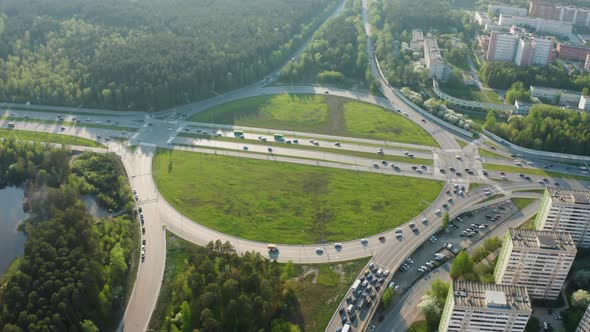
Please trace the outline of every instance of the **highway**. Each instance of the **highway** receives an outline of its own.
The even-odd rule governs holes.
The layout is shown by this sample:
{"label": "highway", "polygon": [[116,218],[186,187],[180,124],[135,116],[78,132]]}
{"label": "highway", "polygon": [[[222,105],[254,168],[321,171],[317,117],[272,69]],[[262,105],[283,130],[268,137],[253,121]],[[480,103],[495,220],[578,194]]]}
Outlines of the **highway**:
{"label": "highway", "polygon": [[[502,177],[497,171],[489,171],[489,178],[482,174],[482,161],[489,160],[502,165],[513,165],[511,159],[478,157],[478,147],[492,152],[485,139],[475,140],[462,149],[457,142],[457,137],[430,121],[423,121],[423,116],[400,100],[393,92],[379,70],[369,37],[366,45],[372,71],[385,98],[373,96],[363,92],[313,86],[265,87],[264,85],[276,79],[280,70],[275,71],[256,84],[202,101],[151,114],[143,112],[120,112],[105,110],[32,105],[0,104],[13,109],[2,114],[7,120],[0,120],[0,125],[6,128],[8,121],[14,122],[16,129],[76,136],[98,141],[105,145],[107,151],[115,153],[121,158],[132,188],[138,191],[139,198],[137,205],[142,208],[145,218],[145,233],[141,239],[146,241],[146,257],[139,267],[136,282],[119,330],[132,331],[145,331],[158,298],[166,261],[166,230],[196,244],[203,245],[214,240],[229,241],[239,253],[254,251],[281,262],[292,261],[296,263],[323,263],[343,261],[371,256],[377,265],[395,271],[406,258],[430,236],[440,229],[442,215],[435,212],[446,203],[451,217],[483,205],[481,201],[487,198],[486,189],[509,196],[518,190],[541,189],[547,185],[537,182],[542,178],[534,175],[529,182],[516,174],[508,172],[506,181],[495,182]],[[342,242],[341,250],[336,248],[333,243],[310,245],[286,245],[277,243],[278,251],[269,256],[266,243],[247,240],[221,233],[201,225],[198,220],[191,220],[176,210],[163,198],[153,180],[152,160],[157,147],[256,159],[385,174],[393,176],[407,176],[441,180],[445,182],[445,188],[424,212],[402,224],[403,236],[399,241],[392,230],[370,236],[364,244],[360,239]],[[427,131],[439,143],[437,147],[299,132],[281,131],[287,140],[299,139],[299,144],[273,146],[272,154],[258,136],[265,136],[269,140],[276,129],[239,127],[193,122],[190,117],[211,107],[243,98],[281,93],[308,93],[346,97],[381,106],[393,112],[399,112]],[[416,158],[433,159],[432,165],[421,174],[410,168],[417,165],[410,158],[398,163],[400,170],[380,164],[380,157],[376,152],[377,147],[383,148],[385,155],[405,157],[405,150],[411,151]],[[416,313],[414,303],[428,286],[421,281],[405,295],[408,303],[385,320],[410,322],[411,315]],[[221,132],[223,137],[231,137],[236,129],[245,131],[245,141],[239,142],[178,136],[181,133],[195,133],[199,130]],[[581,181],[549,178],[549,184],[559,183],[562,187],[582,189],[589,185]],[[468,188],[464,195],[452,195],[452,202],[445,192],[456,183]],[[358,330],[362,330],[370,319],[376,306],[372,306],[363,320],[358,321]],[[335,331],[341,324],[337,311],[326,330]],[[367,35],[371,35],[365,0],[363,6],[363,18]],[[313,150],[309,139],[315,139],[320,147],[330,147],[330,151]],[[469,168],[475,173],[458,175],[450,171],[451,166],[460,171]],[[346,152],[374,153],[374,158],[352,156]],[[556,165],[554,170],[579,174],[575,170]],[[509,158],[511,153],[500,148],[493,152]],[[415,234],[409,227],[409,223],[415,223],[418,230]],[[468,189],[474,182],[481,186],[473,190]],[[545,162],[534,161],[532,168]],[[129,149],[130,144],[139,146],[136,150]],[[340,12],[342,5],[335,10],[332,16]],[[317,247],[323,249],[322,255],[316,252]],[[384,241],[379,241],[379,236],[386,236]],[[490,204],[505,198],[483,203]],[[294,55],[299,55],[306,44]]]}

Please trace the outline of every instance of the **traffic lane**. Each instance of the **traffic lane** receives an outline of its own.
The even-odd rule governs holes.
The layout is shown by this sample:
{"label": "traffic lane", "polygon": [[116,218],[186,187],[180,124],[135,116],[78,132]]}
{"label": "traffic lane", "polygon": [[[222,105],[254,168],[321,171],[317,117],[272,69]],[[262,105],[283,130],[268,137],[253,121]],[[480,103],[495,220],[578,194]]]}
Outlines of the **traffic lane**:
{"label": "traffic lane", "polygon": [[[98,128],[63,126],[59,124],[52,124],[33,122],[26,122],[14,121],[15,126],[14,129],[19,130],[24,130],[57,134],[80,137],[96,141],[105,142],[102,138],[111,137],[127,138],[128,134],[122,132],[122,131]],[[0,126],[6,127],[9,121],[4,120],[0,120]]]}
{"label": "traffic lane", "polygon": [[[282,143],[286,145],[315,147],[328,148],[333,149],[336,154],[339,151],[351,151],[375,154],[375,158],[379,158],[382,155],[395,155],[403,157],[407,157],[406,152],[412,153],[415,158],[432,159],[433,155],[432,152],[424,150],[412,150],[411,148],[397,147],[387,147],[387,145],[375,143],[370,143],[374,146],[369,146],[345,141],[341,141],[335,136],[333,141],[328,141],[317,139],[308,139],[309,136],[294,136],[284,135],[283,143],[275,141],[274,135],[266,133],[265,134],[255,133],[243,132],[244,139],[241,143],[245,145],[258,142],[259,143],[267,142],[275,144]],[[232,138],[236,138],[235,130],[219,129],[212,131],[203,127],[191,127],[190,129],[185,127],[180,133],[192,133],[201,134],[205,131],[206,135],[227,137]],[[381,149],[382,153],[378,153],[378,148]],[[198,138],[201,140],[207,140],[207,138]],[[216,140],[212,136],[209,140]],[[412,160],[409,156],[407,160]]]}
{"label": "traffic lane", "polygon": [[215,140],[181,137],[176,137],[172,142],[173,144],[190,145],[228,150],[242,151],[246,151],[250,153],[258,153],[270,155],[278,155],[330,161],[355,165],[366,167],[369,166],[375,168],[393,168],[393,165],[397,165],[401,171],[416,172],[411,167],[420,167],[421,172],[426,173],[431,171],[431,166],[427,166],[423,167],[419,164],[411,163],[412,158],[407,158],[407,162],[394,162],[377,159],[354,156],[338,153],[338,151],[330,152],[302,149],[298,149],[296,145],[273,146],[262,144],[248,144],[245,142],[231,142]]}
{"label": "traffic lane", "polygon": [[117,116],[115,121],[112,121],[113,117],[112,115],[96,115],[74,114],[64,114],[45,112],[23,111],[16,110],[18,111],[5,111],[4,113],[0,113],[1,116],[6,117],[8,121],[19,119],[25,119],[25,121],[32,122],[35,120],[50,121],[55,121],[65,126],[71,126],[68,122],[74,122],[79,126],[83,126],[87,123],[92,124],[97,124],[137,128],[141,125],[140,123],[143,119],[143,117],[125,117],[124,115],[121,117]]}
{"label": "traffic lane", "polygon": [[138,220],[138,227],[141,227],[141,241],[145,240],[146,251],[145,258],[140,262],[136,282],[124,316],[123,325],[125,331],[143,331],[147,329],[150,318],[156,304],[160,289],[165,266],[166,254],[165,231],[162,224],[155,194],[151,189],[151,159],[150,155],[153,151],[149,152],[140,147],[135,153],[130,153],[120,145],[113,149],[122,156],[122,160],[128,174],[132,188],[136,190],[139,199],[138,204],[142,209],[144,216],[144,224],[142,228]]}
{"label": "traffic lane", "polygon": [[170,149],[220,155],[265,160],[281,162],[288,162],[312,166],[329,167],[355,171],[362,171],[390,175],[407,176],[442,181],[446,181],[446,178],[440,175],[428,173],[419,173],[415,171],[396,170],[391,167],[375,167],[370,163],[365,166],[361,165],[356,165],[325,160],[296,158],[267,153],[265,154],[246,152],[235,150],[218,150],[210,148],[200,147],[190,147],[178,145],[167,145],[165,144],[160,147]]}
{"label": "traffic lane", "polygon": [[27,111],[32,111],[36,109],[49,110],[57,112],[71,112],[88,113],[92,114],[97,113],[101,113],[107,115],[143,116],[147,113],[140,111],[126,111],[124,112],[111,110],[99,109],[92,109],[80,107],[51,106],[48,105],[24,104],[1,102],[0,107],[4,108],[8,108],[12,112],[16,112],[20,110],[13,110],[10,108],[25,108],[29,110]]}

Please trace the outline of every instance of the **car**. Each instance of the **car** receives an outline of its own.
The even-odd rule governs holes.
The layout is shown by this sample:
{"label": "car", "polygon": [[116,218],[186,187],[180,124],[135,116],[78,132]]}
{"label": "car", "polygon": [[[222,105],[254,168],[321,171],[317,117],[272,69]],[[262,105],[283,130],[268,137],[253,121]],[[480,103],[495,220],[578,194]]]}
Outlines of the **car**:
{"label": "car", "polygon": [[439,170],[441,174],[445,174],[447,172],[443,169],[441,169]]}
{"label": "car", "polygon": [[382,159],[381,164],[386,165],[388,165],[388,162],[384,160],[383,161]]}
{"label": "car", "polygon": [[327,90],[323,93],[328,94],[329,94],[329,91]]}
{"label": "car", "polygon": [[403,235],[400,233],[396,233],[395,237],[398,239],[401,239]]}
{"label": "car", "polygon": [[379,236],[378,240],[379,238],[379,241],[385,241],[385,236]]}
{"label": "car", "polygon": [[273,149],[269,147],[267,150],[268,150],[268,152],[272,153],[273,151]]}
{"label": "car", "polygon": [[384,152],[383,148],[377,148],[377,153],[380,154],[384,154]]}
{"label": "car", "polygon": [[383,272],[383,269],[379,268],[376,273],[376,276],[379,277],[380,277]]}
{"label": "car", "polygon": [[427,269],[428,271],[428,267],[427,267],[423,265],[419,267],[426,271]]}
{"label": "car", "polygon": [[388,288],[392,288],[395,287],[395,282],[393,281],[391,281],[388,286]]}
{"label": "car", "polygon": [[427,218],[423,218],[422,221],[423,225],[424,224],[428,223],[428,219]]}
{"label": "car", "polygon": [[390,274],[390,270],[388,269],[386,269],[383,273],[384,276],[388,276]]}
{"label": "car", "polygon": [[376,163],[375,164],[374,162],[373,167],[377,169],[379,168],[379,165]]}
{"label": "car", "polygon": [[145,229],[146,228],[142,227],[142,234],[145,234]]}
{"label": "car", "polygon": [[426,270],[421,267],[420,267],[416,269],[418,270],[416,271],[423,272]]}
{"label": "car", "polygon": [[294,139],[292,140],[293,144],[298,144],[299,143],[298,139]]}
{"label": "car", "polygon": [[340,147],[341,145],[341,143],[339,142],[335,142],[334,145]]}
{"label": "car", "polygon": [[426,265],[431,268],[433,267],[433,264],[429,262],[425,262],[425,266]]}
{"label": "car", "polygon": [[145,258],[145,250],[143,250],[142,249],[141,254],[142,262]]}
{"label": "car", "polygon": [[396,285],[394,288],[394,291],[397,291],[395,292],[399,291],[400,287],[400,285]]}
{"label": "car", "polygon": [[315,250],[318,255],[319,255],[323,254],[324,250],[323,249],[318,247],[319,248],[315,248],[317,249]]}
{"label": "car", "polygon": [[420,120],[424,123],[426,123],[428,122],[424,119],[422,119]]}
{"label": "car", "polygon": [[337,250],[338,249],[342,248],[342,247],[341,243],[335,243],[334,246]]}
{"label": "car", "polygon": [[366,238],[364,238],[359,241],[364,245],[366,245],[368,243],[368,239]]}
{"label": "car", "polygon": [[361,285],[363,288],[368,287],[366,286],[370,283],[366,280],[364,280]]}
{"label": "car", "polygon": [[438,210],[435,210],[435,214],[440,215],[441,214],[441,210],[440,209],[436,209]]}
{"label": "car", "polygon": [[409,256],[406,260],[408,263],[413,264],[414,262],[415,261],[411,258]]}
{"label": "car", "polygon": [[556,320],[561,320],[564,318],[560,315],[558,315],[553,318]]}
{"label": "car", "polygon": [[243,146],[243,150],[246,151],[248,150],[248,146]]}
{"label": "car", "polygon": [[375,266],[374,262],[370,262],[369,265],[368,265],[371,270],[372,270],[376,267]]}
{"label": "car", "polygon": [[397,229],[396,227],[394,231],[397,233],[402,233],[403,232],[401,228],[398,227]]}

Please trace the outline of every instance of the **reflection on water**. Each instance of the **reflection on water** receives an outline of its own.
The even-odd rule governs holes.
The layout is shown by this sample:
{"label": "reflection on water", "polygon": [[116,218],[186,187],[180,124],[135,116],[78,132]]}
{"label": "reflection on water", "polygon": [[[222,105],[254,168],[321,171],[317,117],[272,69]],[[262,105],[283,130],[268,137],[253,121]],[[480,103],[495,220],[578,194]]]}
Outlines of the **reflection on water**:
{"label": "reflection on water", "polygon": [[22,206],[24,195],[24,189],[17,187],[8,187],[0,190],[0,275],[4,273],[6,269],[13,260],[24,253],[24,244],[26,240],[25,234],[16,230],[17,226],[20,221],[27,218],[28,214],[24,212]]}
{"label": "reflection on water", "polygon": [[85,205],[87,210],[90,214],[96,218],[101,218],[109,216],[111,214],[106,210],[99,206],[94,196],[90,195],[82,195],[81,194],[80,199],[84,204]]}

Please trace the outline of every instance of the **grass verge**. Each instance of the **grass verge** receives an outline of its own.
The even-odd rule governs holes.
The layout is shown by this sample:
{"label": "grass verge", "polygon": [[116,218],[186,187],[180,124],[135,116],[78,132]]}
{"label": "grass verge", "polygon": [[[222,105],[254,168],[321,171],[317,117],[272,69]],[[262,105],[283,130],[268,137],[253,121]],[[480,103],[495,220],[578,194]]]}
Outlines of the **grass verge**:
{"label": "grass verge", "polygon": [[177,209],[188,217],[210,228],[232,235],[258,241],[297,244],[349,240],[375,234],[397,226],[416,216],[434,200],[443,188],[443,183],[431,180],[325,168],[319,167],[171,150],[158,150],[153,162],[154,178],[163,196]]}
{"label": "grass verge", "polygon": [[74,136],[59,134],[20,130],[0,128],[0,138],[13,138],[19,140],[42,142],[81,146],[96,147],[102,147],[103,145],[89,139]]}
{"label": "grass verge", "polygon": [[511,201],[515,204],[519,211],[523,209],[535,201],[537,199],[531,198],[512,198]]}
{"label": "grass verge", "polygon": [[412,324],[408,329],[407,332],[430,332],[428,326],[427,322],[423,320],[419,321],[417,321],[413,323]]}
{"label": "grass verge", "polygon": [[267,128],[343,136],[382,140],[431,146],[438,146],[435,140],[423,129],[411,121],[398,114],[378,106],[341,97],[305,94],[281,94],[277,95],[252,97],[217,106],[192,116],[188,121],[194,121],[261,128]]}
{"label": "grass verge", "polygon": [[491,158],[508,159],[508,160],[511,159],[507,157],[494,152],[489,151],[481,148],[478,148],[478,152],[481,157]]}
{"label": "grass verge", "polygon": [[483,167],[488,170],[502,171],[514,173],[519,173],[533,175],[549,177],[571,179],[589,181],[590,177],[585,176],[568,174],[556,172],[549,171],[545,171],[540,169],[529,168],[514,166],[503,165],[484,163]]}
{"label": "grass verge", "polygon": [[535,225],[534,223],[536,216],[536,214],[535,214],[518,227],[518,228],[523,229],[528,229],[533,230],[535,229]]}
{"label": "grass verge", "polygon": [[433,159],[415,158],[409,158],[404,156],[392,155],[380,155],[376,153],[372,153],[333,148],[332,148],[293,144],[289,145],[284,143],[270,142],[272,141],[263,142],[259,142],[224,136],[218,136],[184,133],[180,133],[178,137],[185,137],[212,140],[227,141],[239,143],[243,145],[254,144],[260,144],[265,146],[282,147],[294,149],[315,151],[345,155],[371,159],[376,160],[376,159],[390,161],[418,164],[433,165]]}

